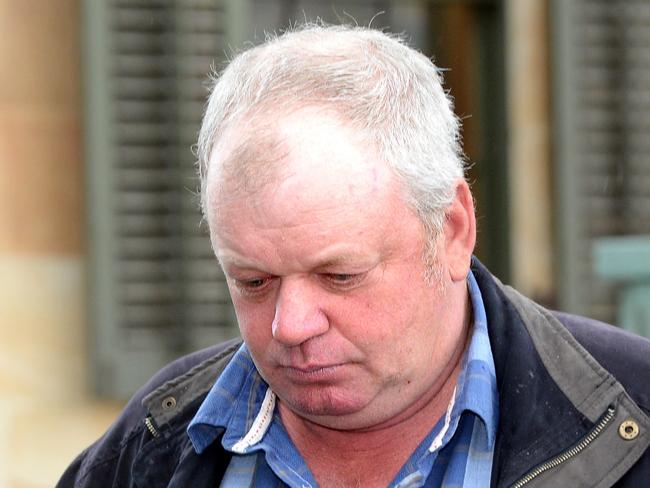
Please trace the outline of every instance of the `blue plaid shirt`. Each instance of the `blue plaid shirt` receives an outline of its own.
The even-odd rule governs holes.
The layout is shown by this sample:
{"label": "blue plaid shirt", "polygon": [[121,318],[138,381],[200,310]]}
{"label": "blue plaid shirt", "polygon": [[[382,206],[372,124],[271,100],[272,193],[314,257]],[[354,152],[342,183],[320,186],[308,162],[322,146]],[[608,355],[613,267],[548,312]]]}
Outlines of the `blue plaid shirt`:
{"label": "blue plaid shirt", "polygon": [[[246,346],[242,345],[211,390],[188,427],[188,434],[196,451],[203,452],[223,431],[222,446],[234,454],[221,484],[222,487],[317,487],[316,481],[285,430],[275,405],[275,395],[257,372]],[[435,487],[480,487],[489,485],[498,418],[498,399],[494,364],[487,331],[486,315],[480,291],[471,271],[467,278],[473,309],[474,326],[469,346],[464,358],[454,395],[444,417],[439,420],[403,466],[389,486],[398,488]]]}

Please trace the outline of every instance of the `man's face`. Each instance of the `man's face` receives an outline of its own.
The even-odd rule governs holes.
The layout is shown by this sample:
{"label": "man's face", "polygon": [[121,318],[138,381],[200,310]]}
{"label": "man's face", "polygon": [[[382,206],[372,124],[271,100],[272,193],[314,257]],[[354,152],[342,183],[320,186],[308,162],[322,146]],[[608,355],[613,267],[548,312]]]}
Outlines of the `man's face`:
{"label": "man's face", "polygon": [[435,392],[448,373],[462,333],[455,317],[463,301],[444,291],[451,282],[446,267],[444,244],[438,246],[439,283],[427,284],[425,277],[425,236],[419,220],[404,203],[392,172],[362,140],[331,115],[305,110],[277,121],[277,134],[286,149],[277,178],[249,193],[233,193],[219,181],[208,180],[208,218],[215,251],[224,269],[242,334],[261,376],[269,383],[284,407],[301,417],[335,428],[368,428],[389,422]]}

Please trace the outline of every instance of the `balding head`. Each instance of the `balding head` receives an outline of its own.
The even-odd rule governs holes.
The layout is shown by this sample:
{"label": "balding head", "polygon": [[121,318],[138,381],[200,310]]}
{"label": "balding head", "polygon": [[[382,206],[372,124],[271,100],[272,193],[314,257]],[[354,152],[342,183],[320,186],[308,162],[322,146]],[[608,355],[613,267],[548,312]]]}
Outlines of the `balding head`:
{"label": "balding head", "polygon": [[[211,172],[222,173],[222,168],[213,167],[212,161],[229,164],[230,175],[240,174],[243,184],[277,172],[277,168],[268,172],[262,166],[283,160],[276,157],[260,157],[260,147],[280,148],[282,142],[273,140],[273,121],[307,107],[314,107],[336,113],[346,125],[356,130],[374,146],[380,158],[387,163],[403,186],[405,200],[418,215],[431,236],[435,236],[442,226],[445,208],[453,201],[455,185],[463,175],[463,160],[460,149],[458,120],[453,113],[451,101],[442,88],[439,70],[422,54],[408,47],[399,39],[375,30],[356,27],[308,25],[267,40],[264,44],[237,55],[215,80],[201,128],[198,150],[203,208],[206,212],[206,182]],[[230,136],[234,130],[239,136],[235,142]],[[237,164],[242,164],[241,171],[237,172]]]}

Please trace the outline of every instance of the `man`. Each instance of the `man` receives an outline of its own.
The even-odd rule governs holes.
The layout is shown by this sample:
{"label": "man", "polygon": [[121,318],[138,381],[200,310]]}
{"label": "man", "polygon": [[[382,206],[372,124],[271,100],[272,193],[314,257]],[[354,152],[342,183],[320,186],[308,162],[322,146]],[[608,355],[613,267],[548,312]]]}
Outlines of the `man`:
{"label": "man", "polygon": [[585,318],[551,313],[498,282],[472,255],[476,233],[472,197],[464,178],[458,125],[436,69],[427,58],[381,32],[360,28],[309,26],[269,41],[236,57],[217,80],[208,103],[199,139],[202,204],[216,255],[226,276],[244,342],[222,344],[181,359],[164,369],[136,394],[112,428],[72,464],[59,486],[296,486],[300,487],[397,486],[646,486],[650,477],[650,342]]}

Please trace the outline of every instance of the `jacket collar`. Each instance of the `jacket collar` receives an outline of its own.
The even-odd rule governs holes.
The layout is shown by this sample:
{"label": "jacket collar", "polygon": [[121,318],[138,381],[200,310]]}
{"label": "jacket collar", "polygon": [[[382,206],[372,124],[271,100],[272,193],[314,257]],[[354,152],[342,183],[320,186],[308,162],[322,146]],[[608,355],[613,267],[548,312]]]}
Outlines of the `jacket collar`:
{"label": "jacket collar", "polygon": [[636,405],[618,382],[592,358],[552,313],[521,295],[510,287],[504,286],[486,270],[478,260],[473,259],[472,268],[484,297],[499,390],[500,418],[493,468],[493,486],[509,486],[536,466],[574,446],[587,436],[613,406],[615,414],[608,427],[588,449],[548,473],[552,480],[543,474],[526,486],[577,486],[597,486],[605,480],[616,481],[641,456],[650,443],[650,435],[640,436],[632,442],[618,436],[618,428],[625,420],[634,419],[647,434],[650,420]]}
{"label": "jacket collar", "polygon": [[221,374],[241,344],[241,339],[233,339],[226,344],[219,353],[195,366],[186,373],[165,383],[144,397],[142,404],[148,411],[156,428],[163,428],[191,405],[202,399],[212,387],[216,378]]}

